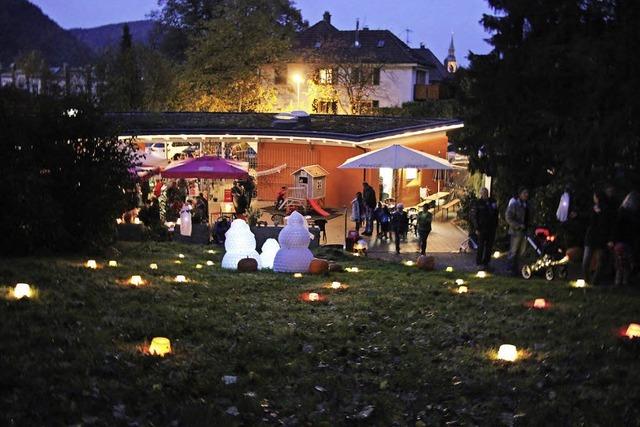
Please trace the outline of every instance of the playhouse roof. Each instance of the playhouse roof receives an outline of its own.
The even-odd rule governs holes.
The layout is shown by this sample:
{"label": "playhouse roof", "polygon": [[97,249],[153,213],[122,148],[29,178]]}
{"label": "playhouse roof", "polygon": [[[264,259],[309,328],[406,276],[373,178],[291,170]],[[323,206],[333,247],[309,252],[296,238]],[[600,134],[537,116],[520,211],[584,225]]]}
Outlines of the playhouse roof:
{"label": "playhouse roof", "polygon": [[292,173],[291,175],[295,175],[297,173],[301,171],[304,171],[312,177],[314,178],[321,177],[329,175],[328,171],[319,165],[315,165],[303,166]]}

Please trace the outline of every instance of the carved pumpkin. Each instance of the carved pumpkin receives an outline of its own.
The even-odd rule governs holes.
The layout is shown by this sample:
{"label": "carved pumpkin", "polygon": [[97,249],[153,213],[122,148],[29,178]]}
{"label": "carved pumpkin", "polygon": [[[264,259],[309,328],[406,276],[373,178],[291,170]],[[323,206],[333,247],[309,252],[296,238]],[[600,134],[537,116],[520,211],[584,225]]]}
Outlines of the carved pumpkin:
{"label": "carved pumpkin", "polygon": [[323,274],[329,271],[329,265],[328,261],[321,259],[314,258],[311,262],[309,268],[309,272],[312,274]]}
{"label": "carved pumpkin", "polygon": [[420,256],[419,256],[416,263],[417,267],[423,270],[428,271],[433,271],[435,268],[435,261],[434,257],[430,256],[422,255]]}
{"label": "carved pumpkin", "polygon": [[258,262],[253,258],[244,258],[239,261],[238,262],[238,271],[243,272],[254,272],[258,270]]}

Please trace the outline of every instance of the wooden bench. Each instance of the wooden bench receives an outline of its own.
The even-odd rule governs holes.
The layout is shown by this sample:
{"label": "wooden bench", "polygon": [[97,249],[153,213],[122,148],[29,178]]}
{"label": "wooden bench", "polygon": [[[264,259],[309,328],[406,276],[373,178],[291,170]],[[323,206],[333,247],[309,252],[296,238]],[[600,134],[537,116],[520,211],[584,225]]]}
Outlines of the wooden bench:
{"label": "wooden bench", "polygon": [[454,199],[441,207],[442,214],[442,218],[448,218],[449,209],[454,209],[459,208],[461,202],[460,199]]}

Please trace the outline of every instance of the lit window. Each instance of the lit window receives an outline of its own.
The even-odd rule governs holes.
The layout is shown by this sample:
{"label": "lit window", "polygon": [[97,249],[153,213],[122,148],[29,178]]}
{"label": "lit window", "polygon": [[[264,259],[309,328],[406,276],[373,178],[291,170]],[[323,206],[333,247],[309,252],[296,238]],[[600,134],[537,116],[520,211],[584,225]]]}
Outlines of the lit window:
{"label": "lit window", "polygon": [[333,69],[329,68],[324,68],[326,69],[320,69],[319,72],[319,83],[322,84],[333,84]]}

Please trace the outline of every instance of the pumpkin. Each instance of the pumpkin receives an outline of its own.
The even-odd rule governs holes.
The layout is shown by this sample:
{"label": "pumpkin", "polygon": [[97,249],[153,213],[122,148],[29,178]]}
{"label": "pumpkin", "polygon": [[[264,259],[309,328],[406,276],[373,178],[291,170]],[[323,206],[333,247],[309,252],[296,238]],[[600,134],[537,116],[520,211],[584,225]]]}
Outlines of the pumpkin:
{"label": "pumpkin", "polygon": [[239,261],[237,266],[237,270],[241,272],[254,272],[258,270],[258,262],[253,258],[244,258]]}
{"label": "pumpkin", "polygon": [[420,255],[422,256],[419,256],[416,262],[417,267],[423,270],[428,271],[433,271],[435,268],[435,258],[432,256]]}
{"label": "pumpkin", "polygon": [[329,264],[329,272],[342,272],[343,270],[343,266],[337,263],[333,262]]}
{"label": "pumpkin", "polygon": [[314,274],[323,274],[329,271],[329,265],[328,261],[321,259],[314,258],[311,262],[309,268],[309,273]]}
{"label": "pumpkin", "polygon": [[573,262],[579,262],[582,260],[583,252],[582,248],[578,246],[577,246],[569,248],[566,252],[566,255],[572,263]]}

